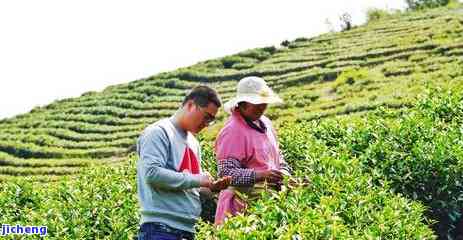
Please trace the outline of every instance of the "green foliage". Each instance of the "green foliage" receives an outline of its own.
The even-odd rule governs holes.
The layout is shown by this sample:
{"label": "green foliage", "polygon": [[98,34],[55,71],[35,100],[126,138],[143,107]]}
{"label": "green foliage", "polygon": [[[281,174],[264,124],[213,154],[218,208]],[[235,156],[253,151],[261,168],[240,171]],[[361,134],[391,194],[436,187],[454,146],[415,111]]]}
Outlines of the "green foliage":
{"label": "green foliage", "polygon": [[250,68],[255,65],[258,61],[259,60],[254,58],[248,57],[244,57],[236,55],[232,55],[234,56],[228,56],[221,59],[224,68],[228,68],[243,69]]}
{"label": "green foliage", "polygon": [[356,86],[360,88],[373,82],[379,80],[383,78],[383,76],[380,72],[371,70],[366,68],[352,67],[354,68],[348,68],[341,73],[336,79],[333,84],[333,88],[338,92],[345,91],[352,88],[352,87]]}
{"label": "green foliage", "polygon": [[463,120],[463,99],[460,92],[449,92],[428,96],[419,102],[416,109],[399,119],[384,121],[381,116],[369,115],[368,119],[352,123],[327,121],[317,127],[311,129],[311,133],[333,151],[336,156],[340,154],[347,153],[353,158],[359,159],[363,169],[374,177],[374,182],[380,184],[385,180],[390,181],[393,190],[411,199],[418,200],[429,208],[427,215],[438,222],[433,226],[442,238],[453,233],[455,226],[459,222],[460,211],[463,207],[463,187],[462,183],[463,169],[463,151],[461,143],[463,137],[460,127]]}
{"label": "green foliage", "polygon": [[372,8],[367,10],[367,21],[368,23],[380,20],[385,20],[391,18],[394,13],[391,12],[386,10],[374,8]]}
{"label": "green foliage", "polygon": [[116,167],[93,167],[86,169],[86,173],[75,179],[66,179],[59,182],[53,182],[37,185],[25,178],[14,181],[0,183],[0,206],[2,206],[2,212],[0,219],[1,223],[47,226],[48,232],[47,239],[131,239],[138,228],[139,219],[136,194],[135,178],[136,174],[133,157],[127,165]]}
{"label": "green foliage", "polygon": [[400,197],[394,197],[386,191],[376,189],[368,185],[368,177],[355,176],[358,178],[344,177],[340,174],[332,175],[333,179],[328,179],[330,174],[313,179],[311,187],[307,188],[285,189],[277,194],[263,194],[260,200],[252,204],[247,215],[240,215],[231,219],[218,228],[204,224],[199,226],[198,237],[202,239],[299,239],[360,239],[384,238],[389,239],[433,239],[432,231],[423,224],[417,222],[422,222],[423,207],[416,203],[412,203]]}
{"label": "green foliage", "polygon": [[293,41],[296,42],[304,42],[309,41],[309,39],[304,37],[301,37],[297,38]]}
{"label": "green foliage", "polygon": [[253,49],[249,50],[239,53],[238,52],[238,56],[251,58],[256,59],[260,61],[262,61],[269,58],[273,54],[278,50],[273,46],[269,47],[268,47]]}
{"label": "green foliage", "polygon": [[[452,226],[460,219],[459,210],[462,206],[462,195],[463,151],[461,144],[462,135],[460,128],[463,117],[463,99],[460,92],[450,92],[430,91],[429,96],[419,101],[416,107],[400,118],[390,117],[390,113],[384,110],[371,113],[367,118],[350,118],[335,120],[314,121],[282,126],[279,132],[281,147],[286,159],[296,169],[292,180],[299,184],[285,186],[279,193],[266,192],[258,201],[252,203],[246,214],[232,218],[219,228],[203,223],[198,226],[198,238],[227,239],[286,239],[299,236],[303,238],[369,239],[374,238],[399,239],[435,239],[428,225],[432,225],[442,235],[453,234]],[[84,173],[74,178],[66,178],[59,182],[42,184],[40,188],[26,178],[3,183],[0,192],[0,203],[4,208],[0,221],[10,223],[48,225],[51,239],[62,239],[129,238],[137,233],[138,219],[135,189],[135,166],[136,156],[131,156],[129,161],[119,166],[95,167],[84,168]],[[202,141],[203,167],[215,175],[216,166],[211,142]],[[310,179],[310,185],[301,185],[303,179]]]}
{"label": "green foliage", "polygon": [[459,9],[463,6],[462,5],[461,1],[457,0],[449,0],[449,2],[446,7],[450,9]]}
{"label": "green foliage", "polygon": [[286,47],[288,47],[290,44],[291,43],[287,40],[285,40],[281,42],[280,45]]}
{"label": "green foliage", "polygon": [[[135,139],[147,125],[171,114],[178,108],[187,90],[199,84],[208,84],[216,88],[224,101],[234,97],[238,80],[251,75],[263,76],[268,83],[286,102],[282,105],[269,107],[266,113],[279,129],[280,142],[287,160],[296,170],[296,181],[303,177],[311,177],[312,186],[287,189],[280,194],[265,195],[261,201],[252,205],[248,215],[240,217],[218,230],[208,225],[200,227],[201,236],[219,236],[225,238],[297,238],[298,233],[302,238],[392,239],[430,239],[429,226],[443,239],[455,237],[454,226],[461,217],[461,157],[461,95],[431,89],[424,100],[417,101],[416,96],[424,92],[427,84],[457,91],[463,80],[463,18],[459,10],[448,10],[461,6],[455,2],[445,7],[421,11],[410,11],[399,14],[374,10],[370,14],[371,23],[345,32],[329,33],[314,38],[300,38],[282,43],[288,46],[278,49],[274,47],[253,49],[131,82],[109,87],[101,92],[89,92],[80,97],[59,100],[45,107],[38,107],[29,113],[0,121],[0,181],[5,181],[0,188],[1,222],[46,223],[53,227],[52,239],[68,238],[79,239],[126,239],[135,234],[137,221],[134,187],[134,160],[120,163],[134,148]],[[227,116],[219,110],[218,122],[202,140],[203,168],[216,175],[216,161],[213,153],[212,142]],[[116,203],[128,199],[127,212],[120,212]],[[101,162],[115,167],[88,167]],[[64,196],[75,196],[73,191],[83,198],[75,200]],[[117,193],[114,197],[105,194],[112,189]],[[98,194],[103,194],[106,200],[99,200]],[[125,180],[130,181],[130,191]],[[95,226],[89,233],[88,226]]]}
{"label": "green foliage", "polygon": [[419,10],[429,8],[434,8],[448,5],[450,2],[450,0],[405,0],[406,3],[409,9],[414,10]]}
{"label": "green foliage", "polygon": [[[363,171],[362,162],[355,158],[350,157],[349,153],[326,145],[324,141],[320,140],[314,135],[309,133],[318,123],[313,122],[306,124],[285,127],[280,132],[282,148],[286,158],[296,170],[295,179],[310,178],[310,185],[305,187],[288,187],[277,193],[264,193],[258,201],[252,203],[246,214],[231,218],[218,228],[202,223],[199,228],[199,238],[216,239],[289,239],[297,237],[312,239],[368,239],[375,238],[398,239],[434,239],[433,234],[425,224],[422,213],[426,210],[419,204],[405,199],[392,193],[387,180],[375,181],[375,176]],[[333,131],[337,131],[336,125],[330,125]]]}

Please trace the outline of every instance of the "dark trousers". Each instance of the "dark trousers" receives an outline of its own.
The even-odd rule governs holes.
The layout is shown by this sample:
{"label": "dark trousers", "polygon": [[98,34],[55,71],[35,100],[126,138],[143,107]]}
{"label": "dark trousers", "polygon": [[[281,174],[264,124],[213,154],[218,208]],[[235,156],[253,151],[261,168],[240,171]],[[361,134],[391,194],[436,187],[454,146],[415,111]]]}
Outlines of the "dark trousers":
{"label": "dark trousers", "polygon": [[170,226],[160,223],[151,222],[149,223],[143,223],[140,227],[138,238],[140,240],[180,240],[185,239],[190,240],[194,240],[194,234],[190,232],[185,231],[169,227]]}

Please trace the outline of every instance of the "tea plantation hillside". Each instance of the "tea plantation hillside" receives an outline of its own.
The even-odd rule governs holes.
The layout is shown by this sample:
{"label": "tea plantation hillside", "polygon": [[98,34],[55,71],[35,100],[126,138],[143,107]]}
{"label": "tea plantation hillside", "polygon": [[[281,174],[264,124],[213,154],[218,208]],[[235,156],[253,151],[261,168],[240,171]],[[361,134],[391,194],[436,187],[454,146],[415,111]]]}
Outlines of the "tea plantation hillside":
{"label": "tea plantation hillside", "polygon": [[[9,224],[48,225],[49,239],[128,239],[136,234],[139,216],[136,195],[134,146],[138,135],[147,125],[176,111],[187,90],[201,83],[213,86],[225,101],[234,95],[237,82],[243,77],[253,75],[261,76],[285,100],[284,104],[270,107],[266,113],[278,128],[281,146],[286,158],[296,171],[293,181],[300,182],[302,178],[310,178],[310,184],[291,186],[276,194],[268,194],[251,206],[246,216],[238,216],[218,229],[203,222],[198,229],[198,238],[229,239],[454,239],[463,236],[462,222],[463,204],[463,15],[460,10],[440,8],[432,10],[391,15],[344,32],[328,33],[310,39],[300,38],[277,47],[253,49],[120,85],[111,86],[100,92],[87,92],[80,97],[60,100],[22,115],[0,121],[0,222]],[[204,167],[212,173],[216,171],[212,142],[227,115],[220,111],[218,123],[200,135],[204,149]]]}
{"label": "tea plantation hillside", "polygon": [[277,49],[273,47],[249,50],[235,55],[208,61],[189,67],[120,85],[112,86],[101,92],[89,92],[80,97],[62,100],[13,118],[3,120],[0,124],[0,157],[2,164],[0,171],[1,177],[37,175],[44,176],[57,176],[77,173],[80,168],[93,162],[110,163],[119,161],[133,150],[136,137],[146,125],[171,114],[177,109],[185,91],[200,83],[207,83],[215,87],[225,100],[233,96],[237,82],[243,76],[254,75],[263,76],[287,103],[269,110],[268,115],[273,119],[289,119],[308,120],[343,114],[368,111],[381,106],[392,108],[409,108],[417,93],[421,92],[427,83],[450,84],[463,74],[461,67],[463,51],[463,17],[460,13],[445,11],[432,11],[424,13],[416,13],[376,22],[346,32],[326,34],[312,39],[298,39],[289,43],[288,47]]}

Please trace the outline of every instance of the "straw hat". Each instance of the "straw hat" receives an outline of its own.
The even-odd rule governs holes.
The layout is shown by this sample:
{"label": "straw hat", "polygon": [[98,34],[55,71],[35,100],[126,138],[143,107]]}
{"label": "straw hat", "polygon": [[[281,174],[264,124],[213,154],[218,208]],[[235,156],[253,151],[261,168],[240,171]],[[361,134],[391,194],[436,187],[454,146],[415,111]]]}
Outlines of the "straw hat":
{"label": "straw hat", "polygon": [[254,104],[261,104],[266,103],[268,104],[281,103],[284,101],[270,89],[263,78],[252,76],[243,78],[239,81],[237,89],[237,95],[224,104],[224,110],[229,113],[237,106],[239,102],[248,102]]}

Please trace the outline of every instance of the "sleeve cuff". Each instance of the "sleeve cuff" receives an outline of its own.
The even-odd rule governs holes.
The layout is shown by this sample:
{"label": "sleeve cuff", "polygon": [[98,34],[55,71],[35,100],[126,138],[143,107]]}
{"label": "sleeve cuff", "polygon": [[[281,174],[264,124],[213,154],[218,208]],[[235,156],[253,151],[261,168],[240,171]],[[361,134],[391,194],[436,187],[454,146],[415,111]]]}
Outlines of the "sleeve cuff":
{"label": "sleeve cuff", "polygon": [[253,186],[256,182],[256,171],[252,170],[250,176],[251,183]]}

